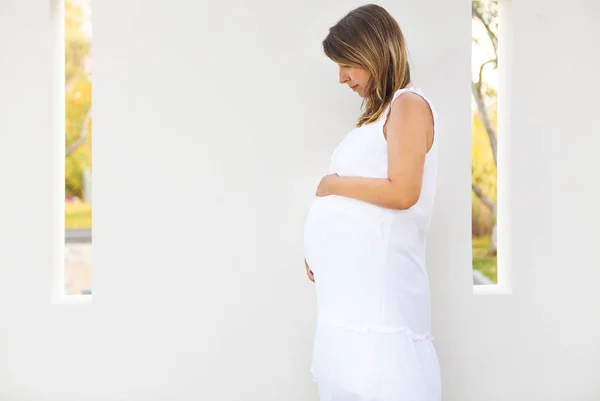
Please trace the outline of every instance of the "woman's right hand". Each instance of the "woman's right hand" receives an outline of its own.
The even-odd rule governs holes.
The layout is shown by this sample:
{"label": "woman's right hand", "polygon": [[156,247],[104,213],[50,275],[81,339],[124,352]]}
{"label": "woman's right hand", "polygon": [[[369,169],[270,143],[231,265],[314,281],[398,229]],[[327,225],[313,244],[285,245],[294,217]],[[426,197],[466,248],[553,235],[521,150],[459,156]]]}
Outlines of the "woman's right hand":
{"label": "woman's right hand", "polygon": [[304,259],[307,275],[310,280],[314,283],[315,282],[314,275],[307,262],[306,259]]}

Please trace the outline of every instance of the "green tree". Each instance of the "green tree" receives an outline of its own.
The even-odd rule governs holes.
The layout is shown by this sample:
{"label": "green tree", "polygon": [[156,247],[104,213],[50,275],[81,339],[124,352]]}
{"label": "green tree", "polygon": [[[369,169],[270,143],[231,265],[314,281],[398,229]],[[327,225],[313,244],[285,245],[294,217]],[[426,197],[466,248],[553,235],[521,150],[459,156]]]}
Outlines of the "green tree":
{"label": "green tree", "polygon": [[[496,97],[495,90],[486,85],[483,78],[484,69],[491,67],[496,69],[498,65],[498,5],[497,1],[484,1],[476,0],[472,2],[472,18],[482,24],[493,49],[493,57],[480,65],[479,68],[477,79],[473,80],[471,86],[473,98],[477,107],[477,112],[479,119],[487,134],[488,141],[493,158],[493,170],[491,165],[489,171],[497,172],[497,134],[486,102],[486,98],[492,98]],[[472,184],[473,191],[476,196],[489,210],[493,217],[493,223],[492,238],[490,246],[491,253],[496,254],[497,250],[496,222],[497,210],[497,205],[495,199],[495,194],[490,194],[482,188],[481,175],[474,174]],[[495,184],[493,188],[495,191]]]}
{"label": "green tree", "polygon": [[65,5],[65,18],[64,22],[65,40],[65,89],[66,113],[65,136],[66,142],[65,157],[65,191],[67,195],[83,197],[83,174],[86,169],[91,168],[91,95],[92,87],[90,74],[86,67],[89,63],[91,48],[90,38],[84,31],[85,24],[88,22],[90,1],[66,0]]}
{"label": "green tree", "polygon": [[83,176],[85,169],[91,168],[91,124],[91,83],[83,79],[77,79],[71,86],[69,91],[65,95],[67,105],[66,110],[66,121],[65,130],[67,147],[65,152],[66,156],[65,161],[65,190],[67,195],[82,197],[83,185]]}

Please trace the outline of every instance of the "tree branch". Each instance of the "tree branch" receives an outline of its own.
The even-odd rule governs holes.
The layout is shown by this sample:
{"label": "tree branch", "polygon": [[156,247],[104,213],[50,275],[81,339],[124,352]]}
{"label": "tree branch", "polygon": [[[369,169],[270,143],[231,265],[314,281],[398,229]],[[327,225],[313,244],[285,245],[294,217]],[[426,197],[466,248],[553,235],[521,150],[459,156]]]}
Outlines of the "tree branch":
{"label": "tree branch", "polygon": [[487,22],[477,7],[476,2],[472,2],[472,15],[476,18],[483,24],[492,43],[492,44],[496,58],[498,57],[497,51],[498,43],[498,39],[495,33],[491,29],[489,22]]}
{"label": "tree branch", "polygon": [[92,107],[90,106],[84,120],[80,130],[80,134],[78,139],[65,148],[65,156],[68,156],[80,146],[86,142],[87,138],[86,134],[87,130],[86,129],[92,114]]}
{"label": "tree branch", "polygon": [[493,214],[495,217],[496,215],[496,204],[483,194],[482,190],[473,181],[472,184],[472,188],[476,195],[483,203]]}
{"label": "tree branch", "polygon": [[487,112],[480,85],[472,81],[472,92],[476,102],[479,116],[485,128],[488,135],[495,165],[497,166],[497,138],[496,133],[492,125]]}
{"label": "tree branch", "polygon": [[491,59],[485,62],[480,66],[478,78],[478,88],[481,93],[481,89],[483,81],[482,76],[484,68],[487,64],[491,63],[495,63],[497,68],[497,63],[498,61],[496,57],[495,59]]}

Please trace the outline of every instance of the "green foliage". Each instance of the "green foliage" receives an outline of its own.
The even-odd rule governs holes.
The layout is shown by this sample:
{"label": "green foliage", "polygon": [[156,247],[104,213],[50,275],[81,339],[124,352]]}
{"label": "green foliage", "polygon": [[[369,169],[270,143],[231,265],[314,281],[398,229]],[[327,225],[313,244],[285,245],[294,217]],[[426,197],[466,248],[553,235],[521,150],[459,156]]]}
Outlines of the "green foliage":
{"label": "green foliage", "polygon": [[65,203],[65,228],[92,228],[92,209],[91,205],[83,203]]}
{"label": "green foliage", "polygon": [[85,155],[80,150],[72,153],[69,157],[65,158],[65,196],[76,196],[81,199],[83,196],[83,177],[85,166],[89,163]]}
{"label": "green foliage", "polygon": [[83,174],[86,169],[91,168],[91,123],[86,126],[86,141],[80,141],[84,121],[91,106],[92,85],[85,68],[86,62],[90,56],[91,44],[89,39],[82,30],[86,17],[81,3],[67,0],[65,4],[65,81],[66,85],[65,92],[65,140],[67,148],[74,144],[82,142],[75,150],[66,155],[65,162],[65,191],[67,196],[83,197]]}
{"label": "green foliage", "polygon": [[[473,113],[472,132],[472,181],[481,189],[485,196],[494,202],[497,200],[497,171],[487,132],[480,119],[477,113]],[[473,235],[477,236],[491,233],[494,221],[494,217],[490,210],[481,202],[477,196],[473,193],[472,200]],[[491,119],[492,126],[496,128],[496,115],[494,109],[487,112]]]}
{"label": "green foliage", "polygon": [[478,270],[491,280],[492,282],[497,283],[497,257],[489,254],[490,236],[484,236],[480,237],[474,237],[472,241],[472,248],[473,252],[472,257],[473,269]]}
{"label": "green foliage", "polygon": [[492,98],[496,99],[497,97],[497,92],[496,88],[490,86],[484,83],[482,86],[484,95],[488,98]]}
{"label": "green foliage", "polygon": [[[472,126],[472,181],[481,191],[486,198],[495,203],[497,199],[497,170],[488,133],[480,118],[478,108],[474,104]],[[473,37],[473,45],[479,52],[483,49],[488,48],[486,58],[480,61],[481,56],[478,56],[477,61],[485,64],[485,68],[497,68],[497,63],[485,63],[496,55],[498,23],[498,1],[483,1],[477,0],[472,2],[472,16],[474,22],[483,28],[485,33],[477,40]],[[490,235],[495,221],[495,217],[489,208],[473,192],[472,199],[472,226],[473,236]],[[472,72],[476,75],[476,83],[481,76],[481,91],[486,108],[485,112],[493,128],[497,133],[497,91],[493,83],[486,80],[487,74],[480,74],[480,66],[473,66],[477,69]]]}

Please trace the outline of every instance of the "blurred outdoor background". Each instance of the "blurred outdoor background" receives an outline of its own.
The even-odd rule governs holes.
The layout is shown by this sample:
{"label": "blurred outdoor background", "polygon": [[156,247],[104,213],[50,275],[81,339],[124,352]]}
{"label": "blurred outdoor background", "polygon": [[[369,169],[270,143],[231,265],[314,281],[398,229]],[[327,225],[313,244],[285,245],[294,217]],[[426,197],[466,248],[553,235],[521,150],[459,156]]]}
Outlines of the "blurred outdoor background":
{"label": "blurred outdoor background", "polygon": [[472,201],[472,257],[474,273],[474,283],[479,284],[497,284],[496,195],[497,173],[497,122],[498,54],[498,1],[472,1],[472,8]]}
{"label": "blurred outdoor background", "polygon": [[66,138],[65,159],[65,291],[67,295],[86,293],[91,293],[92,245],[91,231],[92,221],[92,91],[91,51],[92,47],[91,14],[91,0],[64,0],[65,65],[65,134]]}

